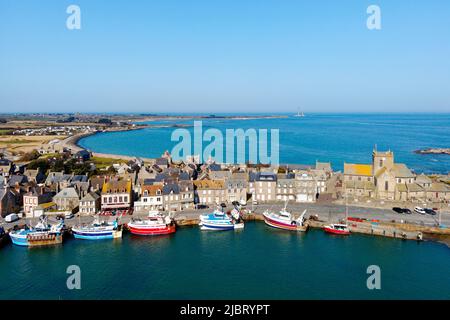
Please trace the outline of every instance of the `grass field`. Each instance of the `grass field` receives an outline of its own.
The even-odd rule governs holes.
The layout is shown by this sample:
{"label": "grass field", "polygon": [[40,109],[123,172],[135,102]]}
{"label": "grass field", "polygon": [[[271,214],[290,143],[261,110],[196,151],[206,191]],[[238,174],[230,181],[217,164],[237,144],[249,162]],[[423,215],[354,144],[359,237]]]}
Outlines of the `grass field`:
{"label": "grass field", "polygon": [[91,161],[93,161],[97,169],[105,169],[114,164],[126,163],[127,161],[122,159],[116,158],[109,158],[97,157],[93,157],[92,156]]}

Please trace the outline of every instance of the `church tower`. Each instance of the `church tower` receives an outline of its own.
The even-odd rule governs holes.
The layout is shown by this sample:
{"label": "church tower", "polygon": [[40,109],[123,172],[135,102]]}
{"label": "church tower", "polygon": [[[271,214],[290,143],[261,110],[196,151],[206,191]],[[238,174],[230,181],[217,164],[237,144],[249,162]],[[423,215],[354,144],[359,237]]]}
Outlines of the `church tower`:
{"label": "church tower", "polygon": [[380,152],[375,149],[374,148],[372,156],[373,172],[374,176],[381,168],[386,167],[387,171],[393,169],[394,165],[394,155],[392,151]]}

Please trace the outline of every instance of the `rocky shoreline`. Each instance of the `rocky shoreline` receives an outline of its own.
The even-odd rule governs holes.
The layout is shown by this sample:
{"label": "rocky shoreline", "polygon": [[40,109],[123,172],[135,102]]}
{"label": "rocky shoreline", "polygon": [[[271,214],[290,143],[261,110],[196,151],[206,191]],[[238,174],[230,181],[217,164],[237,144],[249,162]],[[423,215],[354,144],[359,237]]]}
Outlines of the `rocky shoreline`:
{"label": "rocky shoreline", "polygon": [[426,148],[428,149],[423,149],[415,150],[414,153],[419,154],[441,154],[450,155],[450,148]]}

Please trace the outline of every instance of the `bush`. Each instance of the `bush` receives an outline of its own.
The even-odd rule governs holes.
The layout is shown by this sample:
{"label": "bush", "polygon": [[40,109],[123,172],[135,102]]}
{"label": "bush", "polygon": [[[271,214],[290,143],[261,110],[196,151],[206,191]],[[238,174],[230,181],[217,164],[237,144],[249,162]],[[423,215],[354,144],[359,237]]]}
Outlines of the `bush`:
{"label": "bush", "polygon": [[38,159],[40,156],[39,152],[37,150],[33,150],[33,151],[26,153],[20,158],[20,161],[30,161]]}

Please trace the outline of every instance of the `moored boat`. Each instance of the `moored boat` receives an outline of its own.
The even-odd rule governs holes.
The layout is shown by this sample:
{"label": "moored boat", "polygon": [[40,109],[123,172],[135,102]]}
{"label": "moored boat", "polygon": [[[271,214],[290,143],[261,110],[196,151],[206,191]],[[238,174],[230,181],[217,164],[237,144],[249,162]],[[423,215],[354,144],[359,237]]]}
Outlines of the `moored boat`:
{"label": "moored boat", "polygon": [[347,225],[345,224],[331,224],[323,227],[324,231],[328,233],[342,235],[349,235],[350,233],[350,231]]}
{"label": "moored boat", "polygon": [[159,235],[170,234],[176,232],[176,226],[173,220],[168,216],[164,216],[158,212],[150,212],[149,216],[145,219],[133,219],[126,225],[131,233],[137,235]]}
{"label": "moored boat", "polygon": [[291,213],[286,210],[286,204],[285,207],[277,213],[278,212],[273,212],[269,210],[263,211],[263,215],[265,223],[269,226],[280,229],[294,231],[305,231],[309,228],[304,222],[304,217],[307,210],[304,210],[302,214],[296,219],[294,217]]}
{"label": "moored boat", "polygon": [[13,244],[21,246],[27,246],[31,247],[38,246],[45,246],[58,244],[62,243],[63,239],[64,225],[64,220],[62,220],[57,224],[52,225],[48,223],[46,216],[42,215],[38,224],[33,227],[29,226],[16,230],[11,231],[9,235]]}
{"label": "moored boat", "polygon": [[240,229],[244,228],[244,224],[240,216],[239,209],[235,207],[231,212],[229,217],[223,210],[216,209],[213,213],[200,215],[199,218],[200,220],[199,225],[201,228],[201,230],[205,230],[224,231],[231,230]]}
{"label": "moored boat", "polygon": [[92,240],[113,239],[122,237],[122,229],[118,222],[118,219],[116,219],[112,222],[99,221],[97,217],[92,224],[88,225],[79,225],[72,227],[72,232],[73,236],[77,239]]}

